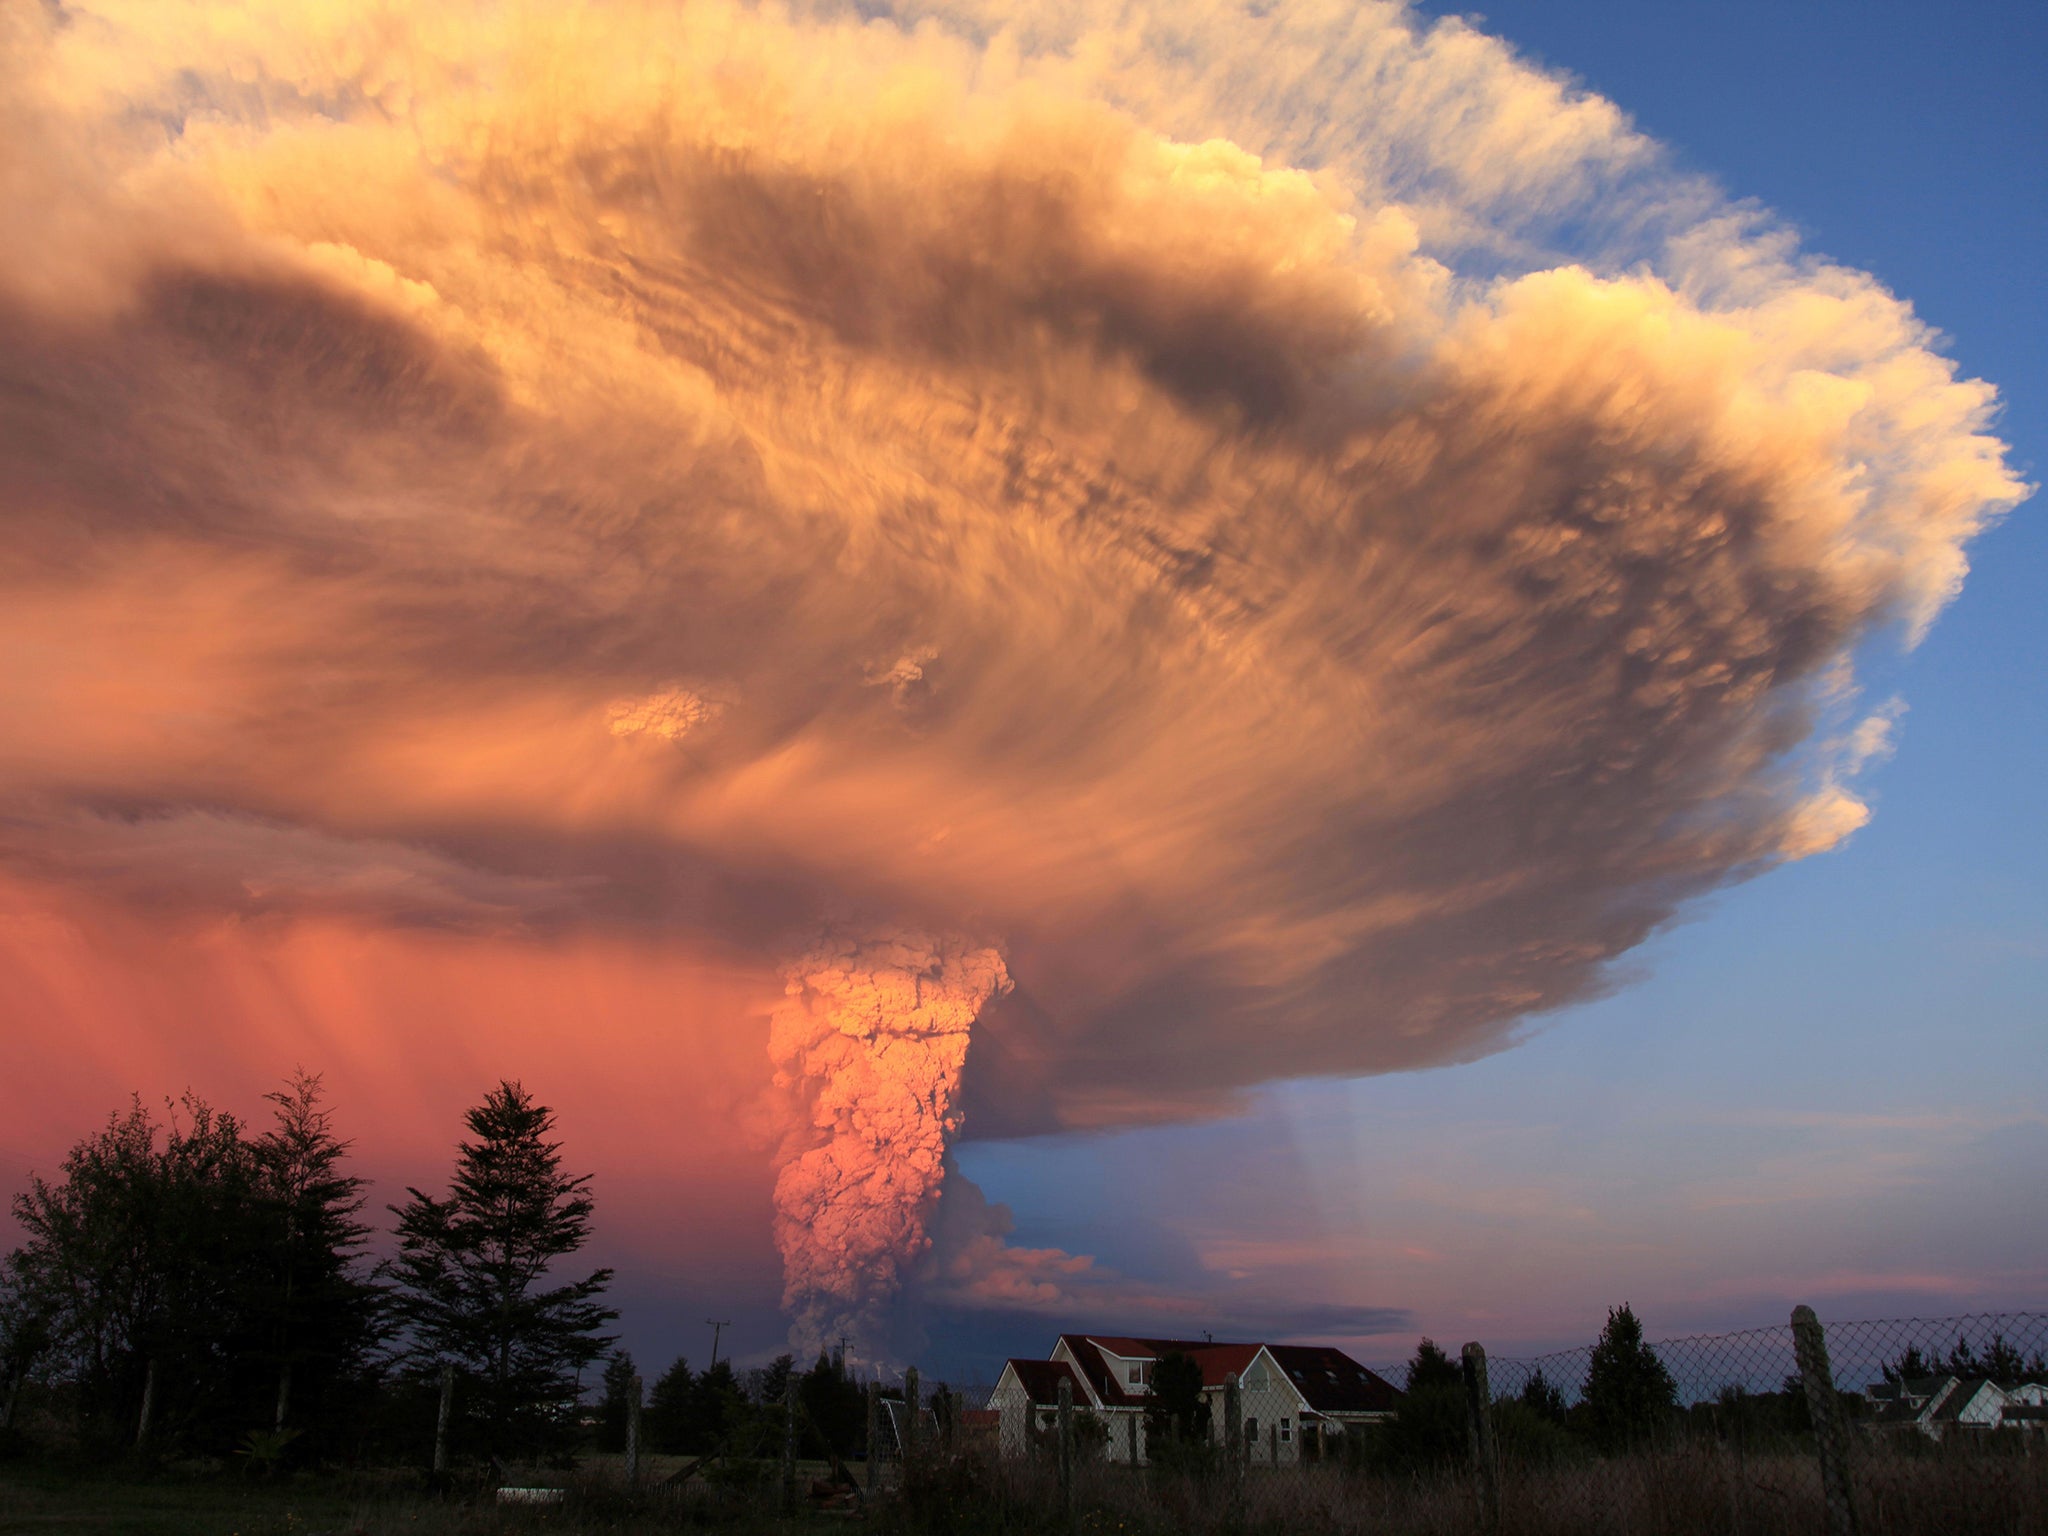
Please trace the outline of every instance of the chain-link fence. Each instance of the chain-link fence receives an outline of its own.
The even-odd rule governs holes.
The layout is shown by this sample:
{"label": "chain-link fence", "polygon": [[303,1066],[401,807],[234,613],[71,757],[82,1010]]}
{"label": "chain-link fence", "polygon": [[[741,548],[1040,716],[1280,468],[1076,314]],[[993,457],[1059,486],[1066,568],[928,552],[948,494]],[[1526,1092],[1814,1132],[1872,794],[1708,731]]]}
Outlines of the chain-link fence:
{"label": "chain-link fence", "polygon": [[[976,1529],[975,1508],[1006,1528],[1154,1531],[1625,1533],[1902,1536],[1939,1532],[2048,1532],[2048,1313],[2027,1312],[1821,1324],[1803,1309],[1789,1325],[1648,1342],[1623,1310],[1596,1344],[1536,1356],[1489,1358],[1475,1345],[1456,1356],[1431,1351],[1377,1373],[1401,1389],[1391,1414],[1338,1417],[1315,1412],[1313,1382],[1260,1356],[1214,1401],[1215,1421],[1196,1452],[1153,1447],[1140,1414],[1091,1408],[1070,1382],[1064,1454],[1057,1406],[1039,1404],[1024,1440],[977,1469],[945,1472],[943,1505],[955,1529]],[[906,1514],[936,1470],[906,1470]]]}

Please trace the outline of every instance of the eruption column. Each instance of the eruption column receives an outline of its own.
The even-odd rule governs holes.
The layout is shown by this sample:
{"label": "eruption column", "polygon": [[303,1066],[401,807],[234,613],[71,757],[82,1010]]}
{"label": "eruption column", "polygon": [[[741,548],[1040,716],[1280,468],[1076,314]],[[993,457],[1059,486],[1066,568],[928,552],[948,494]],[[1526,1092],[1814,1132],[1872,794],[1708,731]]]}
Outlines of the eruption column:
{"label": "eruption column", "polygon": [[941,1186],[946,1141],[961,1123],[955,1099],[972,1025],[986,1002],[1012,985],[1002,958],[994,949],[911,931],[877,938],[828,941],[785,967],[786,997],[772,1014],[770,1043],[777,1087],[795,1100],[794,1124],[779,1149],[774,1228],[785,1271],[784,1307],[792,1314],[791,1345],[805,1354],[843,1333],[875,1350],[886,1338],[886,1312],[906,1267],[927,1247],[926,1223]]}

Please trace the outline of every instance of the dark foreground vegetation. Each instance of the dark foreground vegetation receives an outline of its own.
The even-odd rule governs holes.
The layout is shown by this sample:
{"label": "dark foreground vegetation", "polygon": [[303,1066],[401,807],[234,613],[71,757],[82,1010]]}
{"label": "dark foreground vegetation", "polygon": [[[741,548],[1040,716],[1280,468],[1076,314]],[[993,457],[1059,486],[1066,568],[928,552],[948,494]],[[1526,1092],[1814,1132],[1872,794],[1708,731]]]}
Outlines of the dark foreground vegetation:
{"label": "dark foreground vegetation", "polygon": [[[593,1457],[547,1476],[565,1497],[555,1506],[500,1506],[486,1481],[460,1480],[436,1492],[417,1471],[301,1473],[264,1477],[199,1467],[108,1474],[17,1462],[0,1467],[0,1533],[88,1529],[151,1536],[482,1536],[488,1533],[652,1533],[703,1529],[745,1533],[828,1529],[855,1519],[867,1529],[916,1536],[987,1533],[1122,1533],[1129,1535],[1321,1532],[1344,1536],[1454,1536],[1491,1530],[1509,1536],[1815,1536],[1827,1529],[1812,1457],[1791,1452],[1739,1457],[1715,1445],[1692,1445],[1560,1466],[1507,1479],[1498,1525],[1482,1522],[1468,1480],[1456,1474],[1394,1478],[1327,1465],[1302,1470],[1249,1472],[1237,1491],[1221,1479],[1112,1466],[1076,1469],[1070,1512],[1050,1466],[965,1460],[925,1468],[900,1485],[893,1472],[863,1506],[826,1511],[809,1496],[830,1475],[822,1462],[801,1465],[796,1513],[786,1515],[776,1466],[764,1461],[746,1477],[666,1482],[685,1462],[651,1457],[639,1488],[626,1487],[618,1460]],[[2048,1531],[2048,1457],[1933,1447],[1885,1448],[1859,1466],[1861,1530],[1868,1536],[1948,1536],[1952,1533]]]}

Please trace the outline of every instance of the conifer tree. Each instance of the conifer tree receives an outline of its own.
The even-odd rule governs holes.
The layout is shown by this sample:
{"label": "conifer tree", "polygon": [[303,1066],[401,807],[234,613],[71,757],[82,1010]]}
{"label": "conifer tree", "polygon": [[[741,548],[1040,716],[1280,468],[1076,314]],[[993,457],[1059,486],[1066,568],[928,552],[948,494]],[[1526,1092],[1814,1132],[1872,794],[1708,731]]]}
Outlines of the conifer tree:
{"label": "conifer tree", "polygon": [[596,1447],[600,1452],[615,1453],[623,1452],[627,1445],[632,1392],[638,1379],[637,1371],[629,1353],[618,1349],[607,1359],[603,1372],[596,1430]]}
{"label": "conifer tree", "polygon": [[644,1425],[650,1447],[662,1453],[680,1453],[689,1448],[694,1422],[694,1377],[685,1357],[678,1356],[655,1381],[650,1389]]}
{"label": "conifer tree", "polygon": [[1440,1468],[1468,1454],[1468,1436],[1461,1365],[1431,1339],[1423,1337],[1407,1367],[1403,1397],[1395,1419],[1381,1443],[1381,1451],[1393,1464],[1410,1469]]}
{"label": "conifer tree", "polygon": [[1610,1309],[1608,1322],[1592,1351],[1583,1395],[1587,1420],[1596,1440],[1606,1449],[1625,1449],[1653,1438],[1668,1427],[1677,1401],[1676,1384],[1661,1360],[1644,1341],[1642,1325],[1628,1305]]}
{"label": "conifer tree", "polygon": [[359,1364],[378,1340],[381,1292],[356,1267],[370,1228],[359,1220],[367,1181],[341,1171],[350,1144],[333,1133],[329,1112],[321,1106],[321,1077],[300,1071],[280,1090],[264,1096],[275,1108],[274,1124],[254,1145],[270,1275],[262,1293],[262,1319],[276,1371],[272,1430],[282,1433],[290,1421],[304,1419],[332,1378]]}
{"label": "conifer tree", "polygon": [[472,1139],[459,1142],[457,1170],[446,1199],[410,1189],[407,1202],[393,1207],[401,1250],[385,1271],[398,1285],[394,1304],[408,1331],[408,1359],[422,1374],[437,1373],[444,1362],[456,1368],[457,1419],[471,1444],[497,1464],[563,1449],[574,1438],[579,1370],[597,1360],[614,1340],[600,1331],[618,1315],[600,1301],[613,1272],[600,1267],[580,1280],[550,1285],[552,1266],[583,1248],[591,1229],[590,1176],[564,1173],[559,1144],[547,1139],[555,1117],[517,1082],[503,1082],[465,1116]]}

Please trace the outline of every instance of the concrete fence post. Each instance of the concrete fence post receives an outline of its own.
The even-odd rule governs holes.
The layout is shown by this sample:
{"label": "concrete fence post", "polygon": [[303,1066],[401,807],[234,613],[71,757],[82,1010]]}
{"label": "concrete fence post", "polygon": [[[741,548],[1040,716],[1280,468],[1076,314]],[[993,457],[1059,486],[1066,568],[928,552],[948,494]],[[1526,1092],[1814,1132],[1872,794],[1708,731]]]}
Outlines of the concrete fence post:
{"label": "concrete fence post", "polygon": [[1128,1441],[1129,1463],[1134,1469],[1141,1465],[1141,1444],[1140,1440],[1144,1413],[1140,1410],[1132,1413],[1128,1420]]}
{"label": "concrete fence post", "polygon": [[1791,1320],[1796,1356],[1814,1433],[1830,1536],[1857,1536],[1858,1529],[1849,1466],[1849,1443],[1847,1427],[1832,1377],[1823,1329],[1813,1309],[1803,1305],[1794,1309]]}
{"label": "concrete fence post", "polygon": [[1057,1473],[1062,1518],[1071,1520],[1072,1508],[1073,1458],[1073,1394],[1071,1378],[1061,1375],[1058,1386],[1056,1428],[1057,1438]]}
{"label": "concrete fence post", "polygon": [[433,1471],[437,1478],[446,1474],[448,1467],[448,1437],[452,1411],[455,1375],[453,1362],[444,1362],[441,1369],[440,1386],[433,1451]]}
{"label": "concrete fence post", "polygon": [[906,1480],[912,1475],[920,1450],[921,1429],[920,1414],[921,1403],[919,1371],[913,1366],[906,1370],[904,1380],[904,1419],[901,1438],[901,1455],[903,1475]]}
{"label": "concrete fence post", "polygon": [[1228,1522],[1231,1529],[1239,1528],[1243,1522],[1245,1469],[1248,1452],[1244,1432],[1243,1394],[1239,1376],[1234,1371],[1226,1376],[1224,1397],[1225,1445],[1225,1471],[1228,1505]]}
{"label": "concrete fence post", "polygon": [[643,1383],[639,1375],[635,1372],[630,1378],[626,1407],[625,1475],[628,1486],[637,1486],[639,1478],[643,1397]]}
{"label": "concrete fence post", "polygon": [[1472,1453],[1476,1488],[1482,1525],[1487,1529],[1497,1529],[1500,1518],[1499,1470],[1491,1407],[1491,1395],[1485,1351],[1478,1342],[1468,1342],[1463,1346],[1461,1362],[1467,1405],[1468,1430]]}
{"label": "concrete fence post", "polygon": [[865,1481],[866,1489],[871,1492],[877,1487],[878,1467],[881,1451],[880,1422],[880,1382],[872,1379],[867,1385],[866,1454]]}

